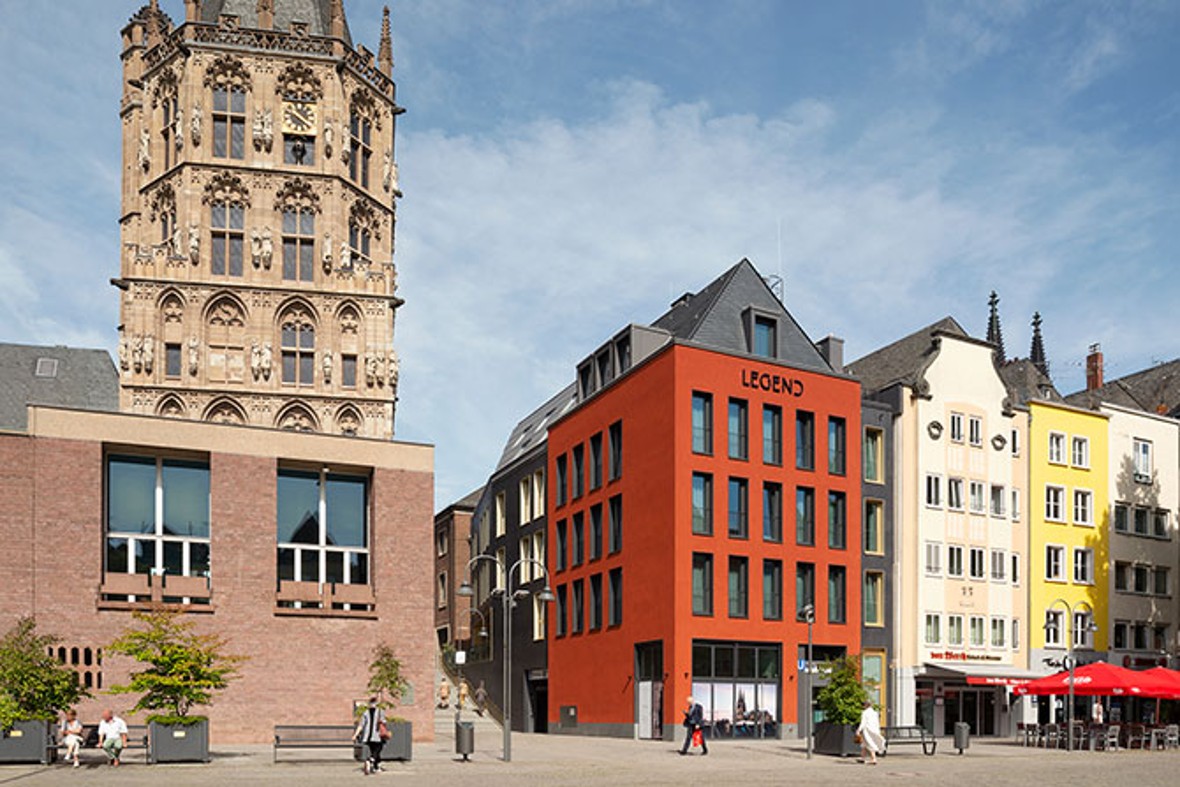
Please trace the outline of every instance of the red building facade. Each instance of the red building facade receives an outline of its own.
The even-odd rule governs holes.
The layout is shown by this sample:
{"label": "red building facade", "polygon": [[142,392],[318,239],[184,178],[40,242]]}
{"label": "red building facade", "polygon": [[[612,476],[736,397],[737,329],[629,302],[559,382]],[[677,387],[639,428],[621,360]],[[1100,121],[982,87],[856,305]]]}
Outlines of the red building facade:
{"label": "red building facade", "polygon": [[807,625],[796,620],[798,608],[814,602],[816,659],[859,651],[860,611],[860,389],[810,343],[746,261],[698,294],[686,297],[650,328],[630,327],[579,368],[579,406],[549,428],[549,568],[557,599],[548,630],[551,731],[667,739],[676,734],[685,697],[691,695],[704,706],[712,735],[793,736],[800,721],[799,658],[807,640]]}

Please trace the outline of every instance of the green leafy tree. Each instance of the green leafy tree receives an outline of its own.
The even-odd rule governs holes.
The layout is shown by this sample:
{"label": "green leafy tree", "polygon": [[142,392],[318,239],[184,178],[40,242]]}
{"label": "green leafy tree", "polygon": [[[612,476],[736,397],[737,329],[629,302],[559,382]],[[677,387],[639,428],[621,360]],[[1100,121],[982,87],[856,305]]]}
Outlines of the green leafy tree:
{"label": "green leafy tree", "polygon": [[23,617],[0,640],[0,729],[9,730],[17,720],[53,720],[63,710],[91,694],[80,685],[76,674],[51,656],[49,649],[60,640],[53,635],[38,635],[33,617]]}
{"label": "green leafy tree", "polygon": [[395,655],[391,647],[382,643],[374,649],[374,657],[369,668],[370,677],[367,686],[369,692],[377,695],[380,707],[388,709],[394,707],[401,699],[409,688],[409,682],[401,675],[401,662]]}
{"label": "green leafy tree", "polygon": [[868,698],[868,693],[860,678],[859,659],[853,655],[846,655],[825,663],[820,668],[829,674],[829,681],[817,694],[816,701],[819,708],[823,711],[825,720],[835,724],[855,724],[859,722],[864,703]]}
{"label": "green leafy tree", "polygon": [[217,635],[196,633],[193,624],[177,613],[163,611],[133,612],[135,623],[143,627],[128,627],[108,648],[109,652],[126,655],[147,666],[144,670],[131,673],[129,684],[110,687],[110,692],[117,694],[142,694],[133,710],[167,711],[150,715],[147,720],[167,724],[192,724],[205,718],[188,714],[193,707],[211,704],[214,694],[226,688],[230,681],[238,676],[238,667],[245,657],[225,655],[226,640]]}

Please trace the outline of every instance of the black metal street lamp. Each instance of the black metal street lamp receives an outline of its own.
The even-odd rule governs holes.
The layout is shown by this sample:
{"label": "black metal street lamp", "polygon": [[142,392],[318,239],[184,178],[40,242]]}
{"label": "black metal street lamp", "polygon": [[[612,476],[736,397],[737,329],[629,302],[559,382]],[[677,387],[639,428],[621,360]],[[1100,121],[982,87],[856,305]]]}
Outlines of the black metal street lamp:
{"label": "black metal street lamp", "polygon": [[806,719],[805,730],[807,759],[812,759],[812,732],[811,728],[813,719],[812,696],[813,626],[815,619],[815,604],[809,603],[797,611],[797,621],[807,623],[808,633],[805,669],[807,678],[806,683]]}

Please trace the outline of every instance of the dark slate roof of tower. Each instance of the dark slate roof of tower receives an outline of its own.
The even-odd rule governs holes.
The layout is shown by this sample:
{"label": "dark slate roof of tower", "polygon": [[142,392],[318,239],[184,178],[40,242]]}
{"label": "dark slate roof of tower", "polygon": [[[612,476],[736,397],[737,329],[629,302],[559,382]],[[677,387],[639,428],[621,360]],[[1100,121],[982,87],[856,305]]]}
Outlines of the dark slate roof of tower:
{"label": "dark slate roof of tower", "polygon": [[1102,387],[1092,391],[1084,390],[1066,396],[1066,402],[1079,406],[1092,408],[1104,402],[1152,413],[1180,417],[1180,358],[1104,383]]}
{"label": "dark slate roof of tower", "polygon": [[68,348],[60,346],[48,347],[13,344],[0,344],[0,429],[22,431],[27,428],[27,404],[40,404],[90,410],[117,411],[119,403],[117,371],[109,355],[104,350]]}
{"label": "dark slate roof of tower", "polygon": [[936,322],[910,334],[847,365],[846,372],[859,379],[865,392],[882,390],[896,383],[911,385],[916,383],[935,349],[935,336],[941,333],[970,338],[968,334],[953,317],[947,316]]}
{"label": "dark slate roof of tower", "polygon": [[1029,359],[1014,359],[998,365],[998,372],[1009,393],[1009,397],[1013,405],[1024,407],[1030,400],[1047,401],[1061,403],[1065,401],[1053,384],[1050,378],[1042,373],[1040,369]]}
{"label": "dark slate roof of tower", "polygon": [[[310,36],[329,36],[331,32],[331,0],[274,0],[274,29],[284,32],[289,31],[291,22],[308,23]],[[238,16],[241,28],[258,28],[257,0],[202,0],[200,10],[201,22],[216,23],[222,14]],[[352,43],[347,20],[345,15],[344,38],[351,48]]]}
{"label": "dark slate roof of tower", "polygon": [[548,426],[567,412],[576,404],[577,392],[577,384],[571,384],[524,418],[513,429],[504,448],[493,475],[514,463],[540,445],[546,443]]}
{"label": "dark slate roof of tower", "polygon": [[745,354],[749,352],[741,314],[749,307],[780,316],[776,359],[796,367],[829,372],[833,370],[807,335],[775,295],[748,259],[743,259],[697,293],[684,295],[663,315],[652,323],[652,327],[666,330],[676,338],[711,348]]}

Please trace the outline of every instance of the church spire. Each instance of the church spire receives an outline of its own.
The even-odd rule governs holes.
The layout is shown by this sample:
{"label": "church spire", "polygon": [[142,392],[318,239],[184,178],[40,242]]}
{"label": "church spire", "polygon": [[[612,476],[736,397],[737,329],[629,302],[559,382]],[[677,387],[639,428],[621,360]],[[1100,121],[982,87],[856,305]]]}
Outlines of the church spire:
{"label": "church spire", "polygon": [[1047,377],[1049,376],[1049,366],[1046,358],[1041,330],[1042,320],[1039,312],[1035,312],[1032,321],[1033,332],[1031,344],[1030,356],[1030,360],[1039,371]]}
{"label": "church spire", "polygon": [[391,76],[393,67],[391,37],[390,12],[389,8],[386,4],[383,9],[383,17],[378,57],[378,64],[381,71],[387,76]]}
{"label": "church spire", "polygon": [[150,0],[146,23],[146,42],[148,49],[160,43],[163,31],[161,28],[161,12],[158,4],[158,0]]}
{"label": "church spire", "polygon": [[987,341],[996,347],[996,359],[1000,363],[1007,361],[998,310],[999,297],[993,289],[989,297],[989,316],[987,330]]}
{"label": "church spire", "polygon": [[331,0],[330,5],[330,33],[332,37],[339,38],[344,38],[345,21],[343,4],[343,0]]}

